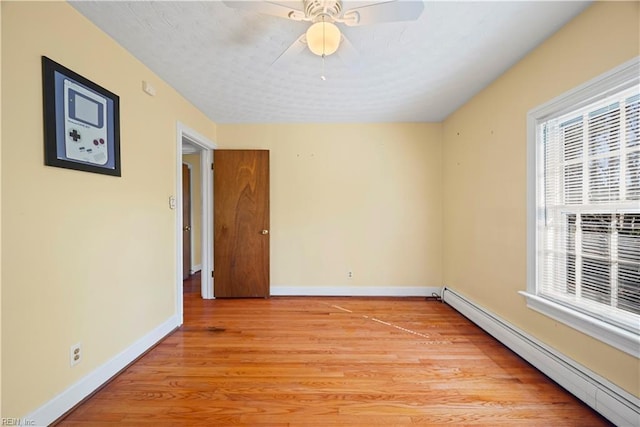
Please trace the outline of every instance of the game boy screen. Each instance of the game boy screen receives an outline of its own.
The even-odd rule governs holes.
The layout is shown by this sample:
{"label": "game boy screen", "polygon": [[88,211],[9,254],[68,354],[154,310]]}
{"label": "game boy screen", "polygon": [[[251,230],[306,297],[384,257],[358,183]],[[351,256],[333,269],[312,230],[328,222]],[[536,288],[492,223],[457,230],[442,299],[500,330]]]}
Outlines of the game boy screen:
{"label": "game boy screen", "polygon": [[72,100],[74,104],[73,113],[73,118],[100,128],[102,127],[102,118],[100,114],[101,106],[100,104],[74,91],[71,91],[72,95]]}

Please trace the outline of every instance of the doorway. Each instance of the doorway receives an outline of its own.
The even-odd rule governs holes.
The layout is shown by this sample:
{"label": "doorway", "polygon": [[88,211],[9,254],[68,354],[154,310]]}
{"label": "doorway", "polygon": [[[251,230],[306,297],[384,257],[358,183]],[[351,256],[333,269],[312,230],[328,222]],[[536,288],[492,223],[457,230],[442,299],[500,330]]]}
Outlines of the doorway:
{"label": "doorway", "polygon": [[175,226],[176,246],[176,310],[180,324],[183,323],[183,233],[184,225],[182,207],[183,198],[182,181],[182,174],[183,152],[191,147],[200,155],[200,188],[202,204],[201,211],[201,228],[200,232],[201,250],[200,262],[201,270],[201,295],[203,299],[213,299],[213,281],[211,274],[213,263],[213,177],[211,167],[213,159],[213,150],[217,147],[214,143],[197,132],[178,122],[176,140],[176,182],[175,197],[170,197],[170,206],[176,210],[176,222]]}

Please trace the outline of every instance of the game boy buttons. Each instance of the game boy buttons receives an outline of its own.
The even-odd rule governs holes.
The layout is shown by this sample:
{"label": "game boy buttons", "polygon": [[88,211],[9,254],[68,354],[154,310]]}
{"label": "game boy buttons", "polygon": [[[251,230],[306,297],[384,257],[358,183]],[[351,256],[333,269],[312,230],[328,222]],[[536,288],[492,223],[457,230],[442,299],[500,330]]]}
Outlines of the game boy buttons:
{"label": "game boy buttons", "polygon": [[105,142],[103,138],[100,138],[99,141],[100,144],[103,145],[104,145]]}
{"label": "game boy buttons", "polygon": [[81,135],[80,134],[76,129],[72,129],[70,133],[69,131],[69,135],[74,142],[76,142],[81,139]]}
{"label": "game boy buttons", "polygon": [[99,141],[96,139],[94,139],[93,142],[93,144],[97,146],[99,145]]}

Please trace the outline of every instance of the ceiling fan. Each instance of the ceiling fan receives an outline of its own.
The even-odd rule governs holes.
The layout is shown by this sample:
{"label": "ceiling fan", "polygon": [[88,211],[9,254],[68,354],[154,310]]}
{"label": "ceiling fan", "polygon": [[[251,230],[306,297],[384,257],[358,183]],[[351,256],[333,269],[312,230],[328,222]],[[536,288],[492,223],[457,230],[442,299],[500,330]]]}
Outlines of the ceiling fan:
{"label": "ceiling fan", "polygon": [[[351,63],[357,61],[358,54],[356,50],[346,37],[340,31],[336,24],[343,24],[347,26],[358,26],[389,22],[417,20],[424,10],[423,0],[388,0],[344,10],[342,0],[301,0],[296,2],[252,1],[223,1],[228,7],[247,10],[297,21],[302,21],[311,23],[307,31],[289,46],[273,63],[288,61],[308,47],[310,51],[323,58],[336,52],[344,62]],[[301,8],[291,7],[293,5]]]}

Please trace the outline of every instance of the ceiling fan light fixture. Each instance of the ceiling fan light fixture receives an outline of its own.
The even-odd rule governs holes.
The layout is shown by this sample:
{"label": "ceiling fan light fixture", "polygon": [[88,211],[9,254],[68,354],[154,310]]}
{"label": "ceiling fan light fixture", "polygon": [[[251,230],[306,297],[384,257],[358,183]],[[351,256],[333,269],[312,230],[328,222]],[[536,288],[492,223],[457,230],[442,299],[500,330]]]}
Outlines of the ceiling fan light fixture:
{"label": "ceiling fan light fixture", "polygon": [[306,33],[306,38],[309,49],[315,54],[321,56],[326,56],[335,53],[339,46],[341,38],[341,33],[337,26],[333,23],[321,21],[315,23],[309,27]]}

